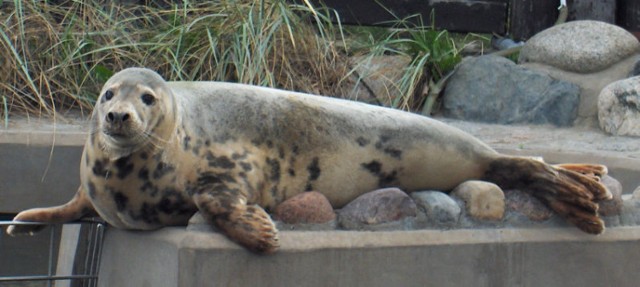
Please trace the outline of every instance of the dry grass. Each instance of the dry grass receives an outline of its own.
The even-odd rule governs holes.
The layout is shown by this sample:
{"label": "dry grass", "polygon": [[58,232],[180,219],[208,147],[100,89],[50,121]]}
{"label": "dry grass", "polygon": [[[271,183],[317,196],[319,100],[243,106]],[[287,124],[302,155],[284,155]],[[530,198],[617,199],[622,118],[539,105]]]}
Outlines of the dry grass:
{"label": "dry grass", "polygon": [[199,4],[185,4],[181,6],[161,5],[140,6],[115,4],[111,1],[26,1],[14,0],[0,4],[0,110],[6,123],[9,114],[51,115],[77,109],[87,114],[91,109],[101,85],[115,72],[129,66],[144,66],[155,70],[170,80],[216,80],[246,83],[327,95],[346,95],[351,86],[345,79],[349,71],[344,54],[334,42],[342,40],[340,27],[334,27],[327,18],[330,12],[302,5],[294,5],[281,0],[224,0]]}

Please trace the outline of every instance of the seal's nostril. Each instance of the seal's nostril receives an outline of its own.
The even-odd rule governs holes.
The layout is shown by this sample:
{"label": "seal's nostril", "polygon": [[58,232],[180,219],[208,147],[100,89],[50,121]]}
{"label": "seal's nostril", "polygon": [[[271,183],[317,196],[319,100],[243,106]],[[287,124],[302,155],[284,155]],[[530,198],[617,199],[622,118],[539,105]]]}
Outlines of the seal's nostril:
{"label": "seal's nostril", "polygon": [[121,123],[125,122],[130,119],[130,114],[126,113],[110,112],[109,112],[106,117],[106,121],[110,123]]}

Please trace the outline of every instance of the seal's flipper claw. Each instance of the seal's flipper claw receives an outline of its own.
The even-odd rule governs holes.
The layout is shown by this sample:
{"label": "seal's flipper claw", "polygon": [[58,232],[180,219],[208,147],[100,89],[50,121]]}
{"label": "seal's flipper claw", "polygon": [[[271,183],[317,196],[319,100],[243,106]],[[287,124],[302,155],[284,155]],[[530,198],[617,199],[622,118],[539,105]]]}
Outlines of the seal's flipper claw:
{"label": "seal's flipper claw", "polygon": [[553,165],[554,167],[573,171],[582,174],[591,178],[598,181],[604,176],[608,173],[607,167],[603,165],[591,164],[556,164],[558,165]]}
{"label": "seal's flipper claw", "polygon": [[604,200],[608,200],[613,197],[610,191],[603,185],[600,182],[601,177],[607,174],[607,167],[600,165],[583,165],[571,164],[569,169],[565,167],[568,165],[560,165],[554,166],[563,177],[569,178],[580,185],[585,186],[589,190],[596,201]]}
{"label": "seal's flipper claw", "polygon": [[[504,189],[517,188],[528,192],[545,202],[551,209],[582,230],[591,234],[601,234],[604,230],[604,222],[599,218],[597,201],[611,198],[611,193],[597,180],[591,174],[598,176],[606,174],[606,167],[597,165],[558,165],[554,166],[538,161],[527,158],[509,157],[501,157],[491,162],[485,174],[483,179],[497,184]],[[575,171],[586,171],[587,175]]]}
{"label": "seal's flipper claw", "polygon": [[246,205],[245,201],[236,196],[229,193],[220,192],[213,194],[207,193],[194,195],[194,200],[205,219],[214,224],[226,234],[232,240],[244,246],[251,251],[261,254],[270,254],[276,251],[279,247],[279,243],[278,232],[272,220],[265,210],[256,205]]}

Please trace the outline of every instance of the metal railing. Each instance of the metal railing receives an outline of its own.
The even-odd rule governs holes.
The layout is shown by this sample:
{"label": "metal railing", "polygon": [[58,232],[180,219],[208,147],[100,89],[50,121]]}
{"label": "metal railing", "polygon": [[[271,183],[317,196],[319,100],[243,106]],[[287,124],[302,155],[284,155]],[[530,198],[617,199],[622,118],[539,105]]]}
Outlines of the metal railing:
{"label": "metal railing", "polygon": [[[47,286],[54,286],[54,282],[67,281],[67,285],[56,283],[55,287],[60,285],[73,286],[85,286],[90,287],[97,286],[98,273],[105,227],[105,223],[99,220],[85,219],[77,222],[58,224],[6,221],[0,221],[0,254],[3,254],[3,237],[9,237],[4,230],[10,225],[46,225],[49,232],[47,274],[31,274],[23,276],[6,276],[0,273],[0,287],[5,283],[46,282]],[[65,258],[60,250],[63,245],[70,246],[73,250],[72,255]],[[60,241],[57,247],[56,241]],[[1,255],[0,260],[4,260]],[[59,274],[62,270],[63,275]]]}

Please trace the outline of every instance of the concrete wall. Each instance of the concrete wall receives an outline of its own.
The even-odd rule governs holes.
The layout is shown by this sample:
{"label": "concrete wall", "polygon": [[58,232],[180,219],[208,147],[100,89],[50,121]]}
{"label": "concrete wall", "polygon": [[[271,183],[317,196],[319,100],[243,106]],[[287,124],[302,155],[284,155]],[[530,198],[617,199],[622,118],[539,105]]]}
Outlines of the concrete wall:
{"label": "concrete wall", "polygon": [[50,124],[42,124],[35,120],[31,123],[14,122],[8,130],[0,130],[0,213],[15,213],[28,208],[49,206],[62,204],[70,200],[77,190],[79,183],[79,167],[82,150],[86,136],[86,128],[83,124],[73,125],[61,125],[57,128],[53,128]]}
{"label": "concrete wall", "polygon": [[175,227],[153,232],[141,233],[110,229],[107,234],[100,273],[99,286],[381,286],[626,286],[638,286],[640,279],[636,262],[640,255],[640,228],[614,228],[599,236],[589,236],[572,228],[560,229],[521,229],[388,232],[351,232],[345,231],[315,232],[287,231],[281,233],[282,249],[273,256],[258,256],[238,247],[220,234],[187,230]]}

